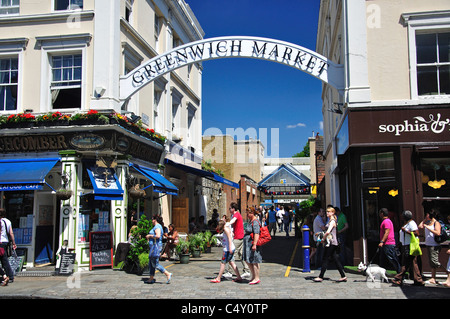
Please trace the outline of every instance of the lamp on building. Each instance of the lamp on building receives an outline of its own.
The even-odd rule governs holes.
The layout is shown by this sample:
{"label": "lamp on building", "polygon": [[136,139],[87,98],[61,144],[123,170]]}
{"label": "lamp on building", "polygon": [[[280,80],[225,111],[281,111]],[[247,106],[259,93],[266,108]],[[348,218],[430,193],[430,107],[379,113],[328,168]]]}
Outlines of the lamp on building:
{"label": "lamp on building", "polygon": [[345,106],[345,104],[343,103],[337,103],[335,102],[333,103],[334,107],[333,109],[328,109],[329,112],[337,113],[338,114],[343,114],[343,109],[342,111],[341,107],[344,108]]}

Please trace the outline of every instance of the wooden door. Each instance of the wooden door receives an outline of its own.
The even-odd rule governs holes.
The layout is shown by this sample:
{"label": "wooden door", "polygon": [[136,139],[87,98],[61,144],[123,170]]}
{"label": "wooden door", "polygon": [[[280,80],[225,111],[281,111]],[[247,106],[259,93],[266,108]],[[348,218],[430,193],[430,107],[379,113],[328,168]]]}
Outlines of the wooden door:
{"label": "wooden door", "polygon": [[172,201],[172,222],[175,226],[178,231],[179,232],[183,232],[188,233],[189,227],[189,198],[178,198],[180,197],[174,198],[173,196]]}

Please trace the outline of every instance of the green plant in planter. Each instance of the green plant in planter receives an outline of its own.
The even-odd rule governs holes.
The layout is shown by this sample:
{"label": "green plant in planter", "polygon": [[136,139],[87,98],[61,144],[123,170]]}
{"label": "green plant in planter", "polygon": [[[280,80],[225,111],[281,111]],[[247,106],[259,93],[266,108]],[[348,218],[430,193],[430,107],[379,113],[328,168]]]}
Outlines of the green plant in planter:
{"label": "green plant in planter", "polygon": [[190,235],[189,237],[190,249],[192,251],[193,257],[199,257],[200,253],[200,251],[202,251],[204,242],[203,235],[202,233],[197,233],[193,235]]}
{"label": "green plant in planter", "polygon": [[149,262],[149,257],[148,253],[144,252],[145,253],[141,253],[138,257],[139,262],[139,266],[141,269],[145,269],[148,266]]}
{"label": "green plant in planter", "polygon": [[203,246],[205,251],[209,249],[213,246],[216,246],[217,244],[217,238],[213,235],[211,231],[205,231],[203,235],[204,240],[204,244]]}
{"label": "green plant in planter", "polygon": [[180,239],[177,244],[175,248],[176,251],[179,256],[186,254],[189,254],[189,250],[190,246],[189,241],[185,239]]}
{"label": "green plant in planter", "polygon": [[143,216],[142,214],[136,228],[131,231],[132,236],[131,247],[127,257],[127,262],[131,265],[137,265],[140,269],[140,259],[142,254],[146,255],[147,260],[148,262],[148,257],[149,249],[148,242],[146,236],[150,231],[153,227],[153,226],[144,214]]}

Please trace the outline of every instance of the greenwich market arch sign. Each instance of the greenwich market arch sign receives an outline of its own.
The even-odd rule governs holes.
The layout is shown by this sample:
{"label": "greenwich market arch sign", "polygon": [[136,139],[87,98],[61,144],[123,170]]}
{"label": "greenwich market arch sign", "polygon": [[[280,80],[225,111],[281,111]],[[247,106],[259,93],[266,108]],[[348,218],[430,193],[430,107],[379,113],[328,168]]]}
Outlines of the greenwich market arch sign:
{"label": "greenwich market arch sign", "polygon": [[307,73],[334,87],[340,91],[344,89],[344,67],[315,52],[295,44],[277,40],[257,37],[227,36],[200,40],[180,46],[149,60],[120,79],[120,99],[125,101],[142,88],[160,76],[190,64],[208,60],[227,58],[255,58],[284,64]]}

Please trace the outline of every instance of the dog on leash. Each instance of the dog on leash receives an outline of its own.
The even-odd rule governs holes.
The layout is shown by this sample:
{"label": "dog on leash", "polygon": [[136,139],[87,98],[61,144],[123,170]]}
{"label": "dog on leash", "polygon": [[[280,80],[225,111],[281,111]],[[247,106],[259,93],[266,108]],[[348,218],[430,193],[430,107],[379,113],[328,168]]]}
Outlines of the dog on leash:
{"label": "dog on leash", "polygon": [[380,282],[383,282],[383,280],[387,282],[389,282],[389,281],[386,275],[386,269],[383,268],[377,265],[366,265],[361,262],[358,266],[358,270],[363,273],[365,272],[367,280],[369,280],[369,279],[373,282],[375,282],[375,278],[379,278]]}
{"label": "dog on leash", "polygon": [[317,241],[319,244],[323,244],[325,247],[329,247],[331,243],[333,238],[331,234],[328,234],[325,239],[325,232],[322,231],[322,232],[317,233]]}

